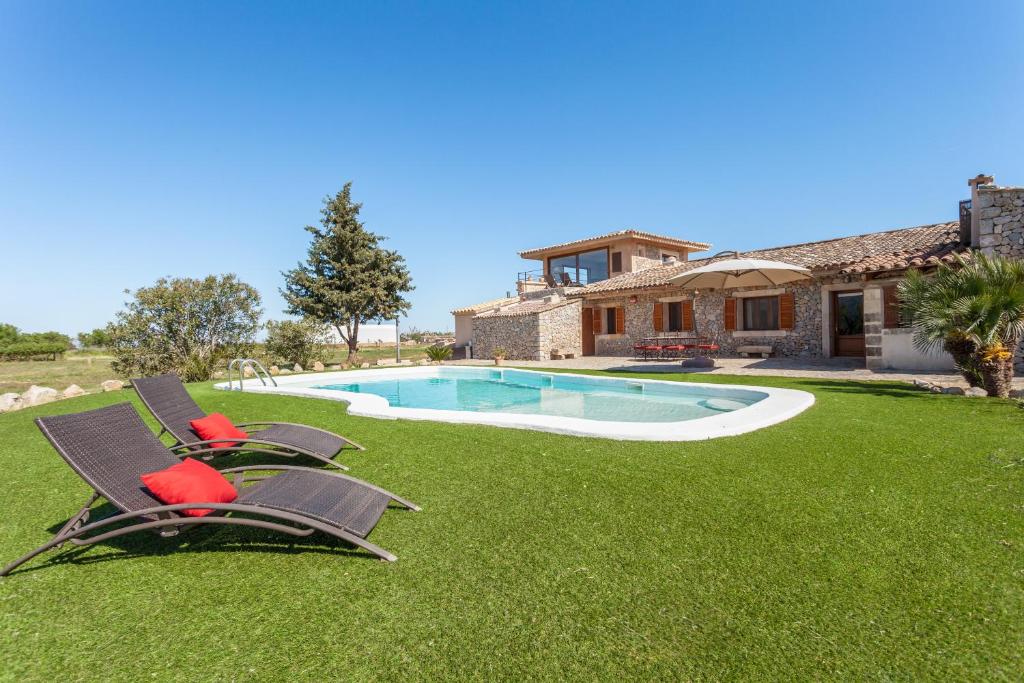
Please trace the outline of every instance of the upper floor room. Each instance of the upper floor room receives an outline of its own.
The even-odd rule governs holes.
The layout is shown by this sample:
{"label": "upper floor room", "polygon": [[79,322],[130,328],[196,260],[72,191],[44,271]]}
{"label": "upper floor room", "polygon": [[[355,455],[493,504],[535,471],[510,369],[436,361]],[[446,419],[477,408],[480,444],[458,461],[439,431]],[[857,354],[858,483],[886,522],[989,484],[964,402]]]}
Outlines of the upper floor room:
{"label": "upper floor room", "polygon": [[691,253],[705,251],[710,248],[710,244],[675,238],[632,229],[628,229],[574,241],[520,252],[521,258],[543,262],[541,267],[519,273],[519,290],[559,286],[584,286],[626,273],[635,272],[654,266],[688,260]]}

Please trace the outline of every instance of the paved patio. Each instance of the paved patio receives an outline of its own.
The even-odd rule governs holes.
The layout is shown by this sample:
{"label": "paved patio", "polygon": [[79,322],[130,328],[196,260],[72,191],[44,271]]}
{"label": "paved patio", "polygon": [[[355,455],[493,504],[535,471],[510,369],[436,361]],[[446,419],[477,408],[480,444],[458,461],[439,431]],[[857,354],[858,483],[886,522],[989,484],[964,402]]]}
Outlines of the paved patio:
{"label": "paved patio", "polygon": [[[873,371],[865,369],[863,361],[857,359],[739,358],[716,359],[716,367],[711,369],[682,368],[679,361],[639,361],[623,357],[589,356],[565,360],[529,361],[522,360],[506,361],[508,365],[523,367],[606,370],[666,373],[719,374],[745,376],[780,376],[827,379],[866,380],[890,380],[910,382],[916,379],[923,380],[946,386],[968,386],[959,374],[928,371]],[[462,360],[451,363],[462,365],[494,365],[492,360]],[[1014,380],[1014,388],[1024,388],[1024,377]]]}

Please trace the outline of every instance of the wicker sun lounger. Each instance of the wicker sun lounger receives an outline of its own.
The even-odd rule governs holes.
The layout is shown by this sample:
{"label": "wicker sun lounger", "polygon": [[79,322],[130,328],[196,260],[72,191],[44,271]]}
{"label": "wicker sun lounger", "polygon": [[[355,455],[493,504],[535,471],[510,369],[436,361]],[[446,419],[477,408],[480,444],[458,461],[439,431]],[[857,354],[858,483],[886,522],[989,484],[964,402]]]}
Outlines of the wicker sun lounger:
{"label": "wicker sun lounger", "polygon": [[[47,542],[1,569],[1,577],[39,554],[68,542],[81,547],[141,530],[156,530],[161,537],[172,537],[193,526],[207,524],[257,527],[296,536],[308,536],[316,530],[351,543],[385,560],[394,561],[396,556],[365,539],[392,501],[411,510],[420,510],[416,505],[382,489],[343,474],[287,465],[249,465],[220,471],[233,476],[233,484],[239,494],[234,503],[190,503],[164,505],[147,491],[140,478],[142,474],[162,470],[180,461],[151,431],[129,402],[85,412],[40,418],[35,422],[56,450],[95,491],[86,504]],[[121,512],[89,523],[91,507],[100,497],[108,501]],[[212,509],[216,511],[203,517],[181,516],[178,511],[192,508]],[[246,475],[250,471],[282,471],[276,475]]]}
{"label": "wicker sun lounger", "polygon": [[193,449],[219,443],[230,442],[238,445],[207,450],[210,456],[225,455],[242,451],[264,453],[290,457],[306,455],[343,470],[349,468],[332,460],[347,445],[359,450],[365,450],[362,446],[340,435],[305,425],[276,422],[252,422],[234,425],[246,429],[249,439],[200,440],[190,426],[189,421],[205,417],[206,413],[193,400],[176,374],[166,374],[153,377],[132,380],[132,384],[143,402],[162,427],[161,434],[168,433],[177,441],[175,449]]}

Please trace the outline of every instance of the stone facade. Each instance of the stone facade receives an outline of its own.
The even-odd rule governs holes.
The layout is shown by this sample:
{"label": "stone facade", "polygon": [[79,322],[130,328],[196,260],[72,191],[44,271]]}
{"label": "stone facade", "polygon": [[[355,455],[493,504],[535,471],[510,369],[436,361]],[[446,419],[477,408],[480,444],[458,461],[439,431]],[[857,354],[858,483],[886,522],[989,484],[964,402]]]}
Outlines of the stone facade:
{"label": "stone facade", "polygon": [[972,202],[972,222],[977,220],[978,245],[983,252],[994,255],[1017,257],[1024,257],[1024,187],[1000,187],[983,185],[978,187]]}
{"label": "stone facade", "polygon": [[547,311],[539,314],[539,354],[542,359],[549,359],[554,350],[558,350],[562,355],[571,354],[578,356],[582,355],[582,345],[581,324],[582,308],[580,300],[576,299],[570,301],[564,306]]}
{"label": "stone facade", "polygon": [[[631,303],[629,295],[592,302],[601,312],[607,307],[621,307],[625,309],[625,334],[595,336],[595,350],[597,355],[629,356],[633,354],[632,346],[635,341],[647,337],[668,336],[684,333],[655,332],[653,320],[653,307],[656,302],[667,299],[677,300],[692,298],[694,302],[695,334],[715,341],[721,348],[721,356],[737,356],[739,347],[751,345],[769,345],[778,356],[822,357],[822,285],[833,281],[816,279],[812,281],[788,284],[778,289],[794,294],[795,312],[793,329],[774,331],[759,334],[752,331],[726,331],[724,319],[726,292],[719,290],[700,291],[695,298],[690,291],[675,289],[663,289],[637,295],[637,302]],[[728,291],[728,296],[742,296],[743,292],[758,293],[762,291],[755,288],[740,288]]]}
{"label": "stone facade", "polygon": [[492,358],[495,349],[502,348],[506,351],[506,358],[510,360],[549,360],[554,348],[565,354],[582,355],[581,320],[582,309],[579,299],[565,300],[559,305],[539,312],[519,314],[480,316],[473,318],[473,354],[475,358]]}
{"label": "stone facade", "polygon": [[506,351],[508,359],[517,359],[540,360],[539,314],[533,315],[503,316],[478,316],[473,319],[473,358],[492,358],[495,349],[502,348]]}

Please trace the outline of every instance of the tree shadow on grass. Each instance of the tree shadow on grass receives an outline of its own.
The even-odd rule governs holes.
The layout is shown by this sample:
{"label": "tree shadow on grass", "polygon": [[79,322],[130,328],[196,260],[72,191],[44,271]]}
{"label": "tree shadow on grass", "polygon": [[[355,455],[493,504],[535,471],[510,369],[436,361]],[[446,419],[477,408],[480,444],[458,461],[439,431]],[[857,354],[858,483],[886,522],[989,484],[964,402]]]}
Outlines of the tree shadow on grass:
{"label": "tree shadow on grass", "polygon": [[[742,377],[744,384],[755,385],[762,383],[770,384],[777,380],[782,380],[789,384],[799,385],[809,391],[824,393],[858,395],[871,395],[923,400],[933,400],[936,395],[908,383],[892,380],[852,379],[831,379],[764,375],[762,376],[751,375]],[[730,377],[740,377],[723,373],[714,373],[717,369],[682,368],[675,366],[658,365],[649,367],[629,366],[609,368],[607,372],[651,373],[664,375],[663,379],[672,379],[673,374],[681,378],[700,373],[711,373],[711,376]],[[722,387],[728,387],[731,383],[722,383]]]}
{"label": "tree shadow on grass", "polygon": [[894,381],[830,380],[810,378],[788,378],[814,392],[838,394],[883,396],[906,399],[933,400],[942,396],[918,388],[912,385]]}

